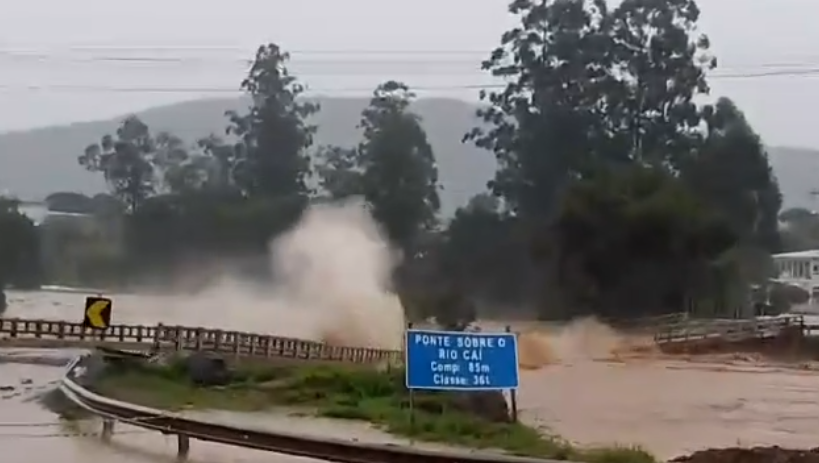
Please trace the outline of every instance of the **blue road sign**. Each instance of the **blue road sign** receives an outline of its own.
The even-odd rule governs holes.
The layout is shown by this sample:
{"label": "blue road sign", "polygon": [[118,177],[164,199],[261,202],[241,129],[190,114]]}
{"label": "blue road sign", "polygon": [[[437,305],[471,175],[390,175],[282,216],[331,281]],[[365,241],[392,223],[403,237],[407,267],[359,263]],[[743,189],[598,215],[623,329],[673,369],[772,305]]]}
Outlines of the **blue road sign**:
{"label": "blue road sign", "polygon": [[411,389],[459,390],[485,390],[516,389],[519,384],[518,355],[516,334],[510,333],[488,333],[448,332],[429,330],[406,330],[406,386]]}

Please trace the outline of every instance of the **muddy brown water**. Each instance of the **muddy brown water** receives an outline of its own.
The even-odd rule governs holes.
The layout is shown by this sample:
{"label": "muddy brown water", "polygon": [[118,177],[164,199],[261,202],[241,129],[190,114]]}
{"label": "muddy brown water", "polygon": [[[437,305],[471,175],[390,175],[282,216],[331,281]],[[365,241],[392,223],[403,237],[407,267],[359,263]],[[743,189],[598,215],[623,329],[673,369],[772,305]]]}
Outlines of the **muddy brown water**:
{"label": "muddy brown water", "polygon": [[[613,347],[623,343],[610,330],[587,324],[580,328],[553,331],[525,348],[535,350],[548,366],[523,371],[518,403],[524,421],[582,444],[638,444],[666,459],[710,447],[773,445],[798,448],[816,448],[819,425],[819,372],[780,365],[767,365],[755,358],[723,356],[705,362],[666,358],[649,353],[628,356],[612,355]],[[107,463],[111,461],[141,463],[174,460],[176,440],[151,432],[119,425],[112,444],[102,444],[98,438],[78,434],[99,430],[99,423],[89,423],[79,428],[67,428],[33,399],[40,393],[53,387],[63,372],[60,367],[6,363],[0,365],[0,417],[0,444],[9,455],[24,456],[26,462]],[[157,322],[220,326],[224,312],[198,311],[189,307],[181,310],[159,297],[120,296],[115,298],[115,322],[153,324]],[[205,414],[211,418],[275,430],[287,429],[353,440],[404,443],[367,427],[329,421],[315,421],[283,415]],[[84,294],[47,292],[11,293],[9,317],[80,319]],[[276,455],[197,441],[192,444],[191,462],[295,462],[309,459]],[[277,314],[282,327],[297,314]],[[48,354],[69,358],[73,352],[63,351]]]}

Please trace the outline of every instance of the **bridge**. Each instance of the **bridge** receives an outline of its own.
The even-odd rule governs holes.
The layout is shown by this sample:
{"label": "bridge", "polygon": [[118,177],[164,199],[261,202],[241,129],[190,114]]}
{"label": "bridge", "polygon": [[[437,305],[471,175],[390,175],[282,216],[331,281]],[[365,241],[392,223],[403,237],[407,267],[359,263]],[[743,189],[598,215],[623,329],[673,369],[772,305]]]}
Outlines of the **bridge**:
{"label": "bridge", "polygon": [[[364,363],[400,362],[402,354],[398,351],[328,345],[319,342],[276,336],[208,328],[162,325],[113,325],[106,330],[87,329],[80,323],[55,320],[0,318],[0,347],[37,348],[90,348],[99,347],[143,351],[208,351],[237,358],[252,357],[302,361]],[[663,349],[670,350],[775,338],[786,332],[798,332],[803,335],[819,327],[806,325],[802,315],[793,315],[748,319],[692,319],[677,313],[665,316],[647,319],[639,324],[640,329],[652,331],[655,343]]]}
{"label": "bridge", "polygon": [[802,337],[818,327],[806,325],[802,315],[785,315],[776,317],[759,317],[751,319],[689,319],[676,321],[656,327],[654,335],[654,341],[662,350],[671,351],[698,349],[706,349],[711,347],[778,338],[787,333],[795,333]]}
{"label": "bridge", "polygon": [[319,362],[374,363],[397,362],[402,357],[400,352],[380,349],[333,346],[317,342],[285,337],[196,327],[158,325],[113,325],[105,330],[95,330],[84,327],[81,323],[50,320],[8,318],[0,320],[0,347],[35,348],[91,348],[100,347],[126,350],[158,352],[163,351],[208,351],[236,358],[246,357]]}

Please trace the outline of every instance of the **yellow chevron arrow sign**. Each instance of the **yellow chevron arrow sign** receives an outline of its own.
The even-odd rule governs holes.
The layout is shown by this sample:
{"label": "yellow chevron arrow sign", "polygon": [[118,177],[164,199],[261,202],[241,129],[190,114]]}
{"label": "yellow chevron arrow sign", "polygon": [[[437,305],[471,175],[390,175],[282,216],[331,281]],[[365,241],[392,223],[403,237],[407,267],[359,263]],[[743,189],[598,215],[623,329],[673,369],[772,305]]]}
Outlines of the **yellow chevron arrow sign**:
{"label": "yellow chevron arrow sign", "polygon": [[112,299],[101,297],[87,297],[86,299],[83,325],[88,328],[99,329],[107,329],[110,324],[112,308]]}

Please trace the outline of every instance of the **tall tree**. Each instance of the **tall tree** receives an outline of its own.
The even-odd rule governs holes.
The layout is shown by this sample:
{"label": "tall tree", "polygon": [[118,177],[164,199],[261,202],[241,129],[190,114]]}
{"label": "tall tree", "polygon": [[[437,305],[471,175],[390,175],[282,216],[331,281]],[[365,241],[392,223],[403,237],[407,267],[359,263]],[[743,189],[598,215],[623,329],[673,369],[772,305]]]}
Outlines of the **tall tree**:
{"label": "tall tree", "polygon": [[683,164],[682,174],[691,189],[724,218],[738,238],[737,246],[722,258],[734,262],[738,291],[749,282],[758,283],[767,282],[773,271],[770,254],[780,249],[779,214],[782,203],[779,187],[770,165],[764,145],[735,104],[727,98],[721,98],[714,106],[705,108],[704,116],[707,127],[705,142],[697,155]]}
{"label": "tall tree", "polygon": [[155,150],[155,144],[147,125],[135,116],[130,116],[123,121],[114,136],[108,135],[103,136],[100,142],[89,145],[78,159],[79,163],[90,171],[103,173],[113,195],[123,202],[132,212],[155,191],[154,167],[152,161]]}
{"label": "tall tree", "polygon": [[615,137],[617,149],[626,149],[638,161],[675,169],[698,148],[702,140],[700,125],[700,107],[693,101],[697,96],[710,92],[705,73],[716,66],[716,60],[710,53],[710,42],[707,36],[699,33],[697,24],[701,12],[694,0],[624,0],[612,11],[607,21],[613,60],[611,74],[613,85],[606,97],[606,117],[609,121],[606,125]]}
{"label": "tall tree", "polygon": [[705,113],[707,132],[705,143],[699,154],[686,165],[683,175],[692,189],[723,215],[744,244],[774,252],[779,248],[779,213],[782,203],[781,193],[763,144],[742,113],[730,99],[720,98],[713,107],[708,107]]}
{"label": "tall tree", "polygon": [[467,134],[466,139],[495,152],[500,168],[490,186],[494,193],[505,198],[508,206],[523,215],[553,216],[561,194],[571,180],[583,177],[591,166],[602,162],[613,165],[636,161],[675,168],[679,157],[692,152],[698,142],[699,109],[693,102],[694,96],[708,91],[704,72],[715,64],[707,52],[708,38],[695,36],[699,11],[693,0],[626,0],[612,10],[604,0],[513,0],[509,7],[510,12],[520,16],[520,25],[503,34],[500,45],[483,64],[483,68],[508,81],[503,90],[480,95],[491,104],[477,112],[490,129],[478,128]]}
{"label": "tall tree", "polygon": [[494,194],[505,199],[506,206],[520,216],[551,216],[555,211],[559,198],[567,183],[602,146],[597,139],[604,133],[600,118],[600,102],[609,88],[609,72],[612,60],[611,41],[606,31],[608,8],[604,0],[593,0],[588,6],[581,1],[513,0],[508,10],[521,18],[519,25],[503,34],[500,45],[481,66],[493,75],[505,78],[508,83],[502,91],[481,93],[481,99],[491,104],[476,113],[490,128],[476,128],[464,138],[494,152],[500,166],[489,186]]}
{"label": "tall tree", "polygon": [[[29,287],[38,284],[40,265],[40,241],[36,226],[30,219],[19,210],[19,201],[9,198],[0,197],[0,260],[0,296],[2,295],[2,290],[6,284],[13,284],[17,286]],[[0,313],[2,313],[4,299],[0,297]]]}
{"label": "tall tree", "polygon": [[363,112],[360,124],[364,139],[358,150],[362,172],[365,197],[372,206],[374,218],[384,225],[390,237],[405,250],[411,247],[421,231],[433,227],[437,213],[440,208],[438,173],[434,154],[418,116],[410,111],[409,107],[415,96],[404,83],[389,81],[377,86],[369,105]]}
{"label": "tall tree", "polygon": [[385,229],[392,241],[405,251],[410,250],[421,232],[433,227],[440,205],[438,175],[434,153],[418,116],[410,111],[410,105],[415,96],[405,84],[389,80],[376,88],[368,106],[363,112],[359,127],[363,133],[363,139],[356,149],[331,148],[325,151],[322,159],[326,162],[319,170],[323,185],[336,197],[361,193],[372,208],[373,216]]}
{"label": "tall tree", "polygon": [[240,85],[253,101],[247,114],[242,115],[236,112],[227,112],[231,123],[228,131],[241,139],[242,145],[238,154],[241,158],[233,172],[235,184],[248,194],[272,198],[293,195],[306,195],[309,191],[306,180],[310,173],[310,161],[306,151],[312,144],[316,127],[307,123],[306,119],[319,110],[318,105],[298,99],[305,89],[289,72],[286,65],[289,55],[273,43],[259,47],[248,75]]}
{"label": "tall tree", "polygon": [[[754,152],[753,130],[734,128],[729,135],[715,132],[711,108],[694,103],[698,96],[709,92],[705,73],[716,66],[707,37],[698,33],[699,8],[694,0],[625,0],[612,7],[604,0],[512,0],[508,8],[521,22],[501,36],[501,43],[483,64],[484,69],[507,82],[502,90],[480,94],[489,105],[477,111],[485,125],[468,133],[464,139],[494,152],[500,166],[489,187],[502,202],[515,226],[531,243],[530,253],[537,261],[541,284],[554,277],[564,283],[557,286],[575,301],[582,295],[587,309],[608,311],[618,306],[616,300],[640,288],[646,289],[645,308],[656,303],[679,308],[683,292],[712,284],[697,280],[696,276],[727,267],[716,261],[735,243],[736,226],[727,227],[711,213],[729,210],[709,194],[693,192],[703,188],[688,180],[695,170],[708,170],[704,159],[717,150]],[[771,244],[775,234],[770,218],[778,211],[778,194],[765,176],[767,162],[754,161],[748,171],[760,178],[725,182],[721,200],[747,206],[751,196],[756,202],[755,224],[740,216],[742,207],[732,212],[738,224],[760,230],[754,241]],[[652,234],[663,237],[668,247],[645,238]],[[614,261],[632,262],[629,268],[607,265]],[[677,252],[686,248],[691,259]],[[640,281],[655,281],[646,287]]]}

